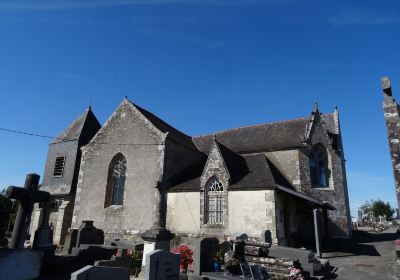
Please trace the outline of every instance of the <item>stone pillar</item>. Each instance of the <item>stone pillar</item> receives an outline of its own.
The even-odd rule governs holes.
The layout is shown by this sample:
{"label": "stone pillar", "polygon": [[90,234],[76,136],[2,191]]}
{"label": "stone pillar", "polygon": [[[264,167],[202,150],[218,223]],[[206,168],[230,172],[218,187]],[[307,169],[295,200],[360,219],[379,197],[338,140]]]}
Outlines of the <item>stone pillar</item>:
{"label": "stone pillar", "polygon": [[56,221],[56,223],[54,227],[54,244],[60,245],[62,240],[60,240],[65,238],[64,236],[62,239],[62,233],[66,231],[63,227],[64,221],[66,219],[65,215],[67,214],[66,211],[65,211],[70,202],[71,201],[62,200],[61,203],[60,207],[59,205]]}
{"label": "stone pillar", "polygon": [[151,229],[148,230],[141,234],[142,239],[148,242],[151,242],[155,244],[155,249],[161,249],[170,250],[170,242],[174,237],[175,235],[166,229],[166,193],[168,186],[168,184],[164,182],[157,182],[157,188],[159,192],[158,197],[157,195],[158,200],[156,203],[156,214],[155,221]]}
{"label": "stone pillar", "polygon": [[313,218],[314,222],[315,238],[316,250],[316,254],[318,257],[322,257],[321,246],[321,239],[319,225],[319,217],[318,219],[319,213],[319,209],[313,209]]}
{"label": "stone pillar", "polygon": [[42,208],[39,208],[39,204],[37,202],[34,207],[34,210],[32,214],[32,218],[29,232],[31,233],[30,238],[30,243],[32,246],[34,239],[34,235],[35,231],[39,228],[39,226],[42,222],[43,213]]}
{"label": "stone pillar", "polygon": [[394,98],[393,99],[392,94],[391,83],[388,77],[381,78],[382,89],[384,97],[383,107],[384,111],[384,117],[386,122],[388,134],[388,139],[391,157],[394,174],[396,195],[397,198],[398,208],[400,208],[400,121],[398,105]]}

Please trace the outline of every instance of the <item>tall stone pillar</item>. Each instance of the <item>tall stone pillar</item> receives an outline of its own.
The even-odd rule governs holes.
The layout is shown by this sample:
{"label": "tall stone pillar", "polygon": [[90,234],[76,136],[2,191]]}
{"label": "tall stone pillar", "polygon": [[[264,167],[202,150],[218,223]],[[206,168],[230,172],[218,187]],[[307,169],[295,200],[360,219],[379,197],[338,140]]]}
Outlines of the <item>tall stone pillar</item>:
{"label": "tall stone pillar", "polygon": [[391,157],[392,164],[394,173],[395,185],[397,200],[398,208],[400,208],[400,124],[399,107],[392,95],[391,84],[390,79],[384,76],[381,80],[382,87],[384,98],[383,104],[384,116],[386,122],[388,133],[388,138]]}

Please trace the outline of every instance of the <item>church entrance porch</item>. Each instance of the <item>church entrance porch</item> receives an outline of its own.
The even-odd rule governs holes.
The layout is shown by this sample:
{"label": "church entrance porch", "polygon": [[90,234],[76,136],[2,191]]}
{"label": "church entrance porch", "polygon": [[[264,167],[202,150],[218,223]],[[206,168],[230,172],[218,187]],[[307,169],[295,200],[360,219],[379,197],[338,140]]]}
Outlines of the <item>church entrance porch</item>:
{"label": "church entrance porch", "polygon": [[321,249],[321,240],[324,241],[329,238],[328,225],[329,221],[328,214],[328,210],[335,210],[332,206],[327,203],[316,200],[304,194],[282,187],[278,186],[278,190],[276,193],[276,219],[278,244],[284,246],[299,248],[305,248],[317,251]]}

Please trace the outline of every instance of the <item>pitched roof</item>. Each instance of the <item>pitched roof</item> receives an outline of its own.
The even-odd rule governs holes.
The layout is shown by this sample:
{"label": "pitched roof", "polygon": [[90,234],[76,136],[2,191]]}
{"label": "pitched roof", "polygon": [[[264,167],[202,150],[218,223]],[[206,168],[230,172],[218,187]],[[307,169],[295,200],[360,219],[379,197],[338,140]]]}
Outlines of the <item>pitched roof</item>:
{"label": "pitched roof", "polygon": [[[199,150],[208,154],[212,144],[212,139],[215,138],[220,143],[238,153],[254,152],[268,150],[272,150],[298,147],[303,145],[304,141],[306,141],[307,131],[311,123],[312,117],[305,117],[286,121],[269,123],[251,126],[242,127],[230,129],[202,136],[193,137],[193,140]],[[321,118],[324,123],[327,130],[332,134],[336,134],[336,127],[334,118],[334,114],[321,114]]]}
{"label": "pitched roof", "polygon": [[52,144],[63,142],[78,140],[81,138],[83,131],[87,128],[91,129],[93,128],[97,131],[101,126],[90,107],[76,119],[61,133],[52,141]]}
{"label": "pitched roof", "polygon": [[[264,154],[254,154],[250,155],[244,155],[243,158],[245,161],[247,172],[244,174],[229,186],[229,190],[242,190],[271,189],[275,189],[276,185],[278,184],[293,190],[293,188],[276,167],[268,160]],[[188,180],[174,181],[170,181],[171,185],[169,189],[170,192],[194,191],[200,191],[200,188],[201,166],[198,166],[197,173],[192,173],[193,176]]]}
{"label": "pitched roof", "polygon": [[257,151],[295,147],[301,146],[305,140],[305,139],[310,118],[302,118],[281,122],[270,123],[252,126],[236,128],[219,132],[212,134],[192,138],[200,151],[207,153],[210,151],[212,137],[216,137],[217,141],[228,147],[234,151],[239,153]]}
{"label": "pitched roof", "polygon": [[224,161],[229,173],[231,182],[232,183],[236,182],[248,172],[248,167],[247,167],[245,158],[231,150],[222,144],[217,141],[215,141],[216,144]]}
{"label": "pitched roof", "polygon": [[148,120],[159,130],[164,133],[168,132],[170,136],[177,140],[179,140],[184,143],[193,148],[193,149],[197,149],[193,142],[192,138],[173,127],[167,123],[150,112],[144,109],[130,101],[129,102]]}

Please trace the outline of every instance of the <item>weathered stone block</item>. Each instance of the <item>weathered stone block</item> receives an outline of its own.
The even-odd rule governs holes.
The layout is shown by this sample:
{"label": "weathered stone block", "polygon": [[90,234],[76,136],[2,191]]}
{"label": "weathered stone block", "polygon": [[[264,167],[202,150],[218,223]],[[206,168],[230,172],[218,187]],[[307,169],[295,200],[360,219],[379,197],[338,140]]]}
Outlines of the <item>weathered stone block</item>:
{"label": "weathered stone block", "polygon": [[92,266],[89,265],[71,274],[71,280],[107,280],[111,279],[116,280],[130,280],[129,270],[125,268],[119,267],[112,267]]}

